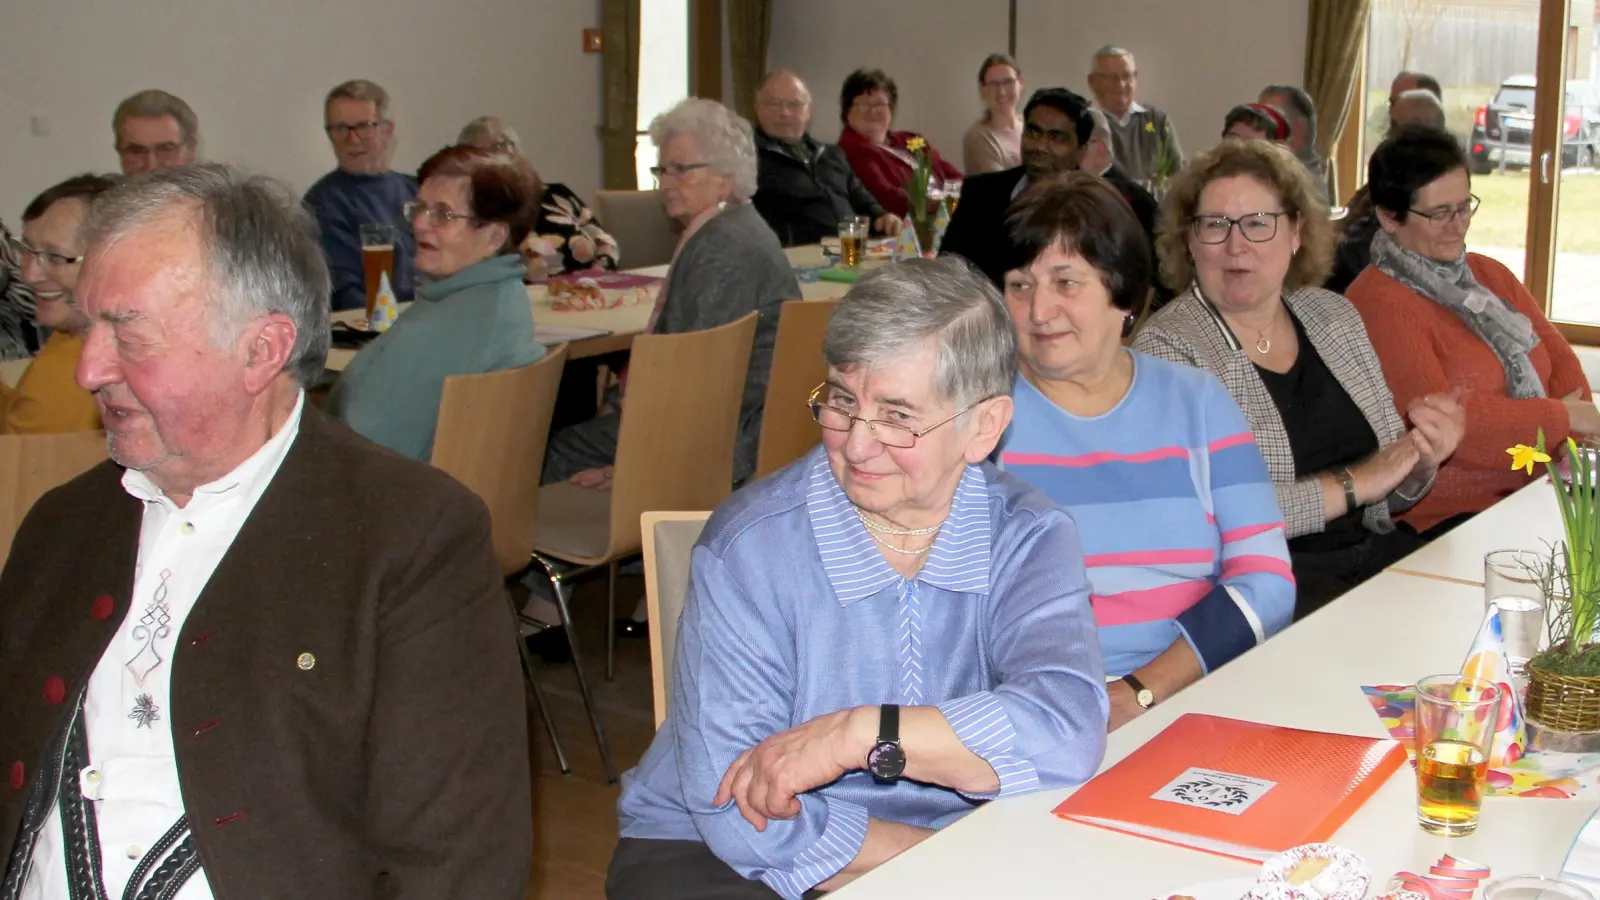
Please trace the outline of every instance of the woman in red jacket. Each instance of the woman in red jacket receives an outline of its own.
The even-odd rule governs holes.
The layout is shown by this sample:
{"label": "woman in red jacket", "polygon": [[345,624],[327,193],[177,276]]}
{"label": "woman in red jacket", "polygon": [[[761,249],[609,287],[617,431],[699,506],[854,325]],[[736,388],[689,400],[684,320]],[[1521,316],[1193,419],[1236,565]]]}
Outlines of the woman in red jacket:
{"label": "woman in red jacket", "polygon": [[[887,212],[904,218],[909,214],[905,183],[912,173],[914,159],[907,147],[908,141],[921,136],[913,132],[890,130],[899,94],[895,82],[880,69],[859,69],[849,75],[843,85],[840,101],[841,119],[844,125],[838,142],[857,176]],[[939,178],[962,178],[961,170],[945,160],[929,143],[927,149],[934,173]]]}

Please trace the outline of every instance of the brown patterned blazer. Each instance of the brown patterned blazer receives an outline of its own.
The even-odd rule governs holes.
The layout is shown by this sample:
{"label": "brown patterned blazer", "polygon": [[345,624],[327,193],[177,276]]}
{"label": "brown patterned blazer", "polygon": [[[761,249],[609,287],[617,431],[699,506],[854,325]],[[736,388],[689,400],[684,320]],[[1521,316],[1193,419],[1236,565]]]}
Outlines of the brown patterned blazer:
{"label": "brown patterned blazer", "polygon": [[[475,496],[443,474],[373,445],[306,404],[300,431],[274,478],[216,569],[176,638],[169,712],[183,801],[207,878],[218,900],[292,898],[522,898],[528,880],[531,850],[531,801],[524,698],[511,617],[491,546],[489,515]],[[129,607],[143,506],[120,486],[122,470],[108,461],[43,497],[23,523],[0,582],[0,868],[14,847],[25,805],[39,787],[37,774]]]}

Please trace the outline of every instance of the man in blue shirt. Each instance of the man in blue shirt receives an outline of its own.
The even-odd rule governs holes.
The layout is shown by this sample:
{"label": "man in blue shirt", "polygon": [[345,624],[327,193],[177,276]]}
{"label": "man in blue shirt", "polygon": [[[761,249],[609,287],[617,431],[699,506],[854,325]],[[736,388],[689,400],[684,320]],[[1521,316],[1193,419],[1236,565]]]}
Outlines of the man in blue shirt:
{"label": "man in blue shirt", "polygon": [[1037,491],[986,462],[1011,417],[1010,387],[1017,370],[1015,337],[997,290],[960,260],[915,260],[874,272],[857,283],[830,320],[824,343],[829,378],[811,397],[823,444],[791,466],[738,492],[712,515],[693,554],[689,593],[680,622],[669,715],[637,768],[624,775],[619,811],[621,837],[607,879],[610,900],[803,897],[841,887],[994,797],[1079,783],[1096,772],[1105,750],[1108,704],[1082,552],[1071,518]]}
{"label": "man in blue shirt", "polygon": [[389,169],[390,144],[394,134],[394,123],[389,117],[389,95],[380,85],[359,78],[336,86],[325,99],[325,129],[339,166],[319,180],[306,193],[305,201],[317,219],[332,278],[332,309],[365,308],[366,296],[360,228],[363,224],[387,224],[394,229],[394,259],[391,285],[401,302],[412,298],[414,242],[400,209],[418,194],[416,178]]}

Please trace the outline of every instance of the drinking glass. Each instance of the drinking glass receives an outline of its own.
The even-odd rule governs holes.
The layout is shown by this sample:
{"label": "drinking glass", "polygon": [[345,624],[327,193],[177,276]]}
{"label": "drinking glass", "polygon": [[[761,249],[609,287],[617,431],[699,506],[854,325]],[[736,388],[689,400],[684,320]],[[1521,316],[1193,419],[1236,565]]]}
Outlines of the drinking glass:
{"label": "drinking glass", "polygon": [[1449,837],[1470,835],[1476,831],[1503,695],[1498,686],[1486,680],[1455,674],[1426,677],[1415,684],[1415,737],[1417,753],[1418,820],[1424,832]]}
{"label": "drinking glass", "polygon": [[387,273],[393,283],[394,253],[396,231],[393,225],[382,223],[368,223],[359,225],[365,286],[367,318],[371,318],[379,291],[382,275]]}
{"label": "drinking glass", "polygon": [[1499,550],[1485,554],[1484,565],[1486,611],[1491,608],[1498,609],[1508,669],[1513,676],[1524,676],[1528,660],[1537,652],[1543,635],[1546,612],[1545,587],[1539,573],[1550,564],[1549,558],[1529,550]]}
{"label": "drinking glass", "polygon": [[947,214],[953,216],[958,205],[963,184],[963,180],[958,178],[950,178],[945,181],[945,187],[944,202]]}
{"label": "drinking glass", "polygon": [[1594,895],[1586,889],[1566,881],[1535,875],[1516,875],[1492,882],[1484,888],[1484,900],[1595,900]]}
{"label": "drinking glass", "polygon": [[841,265],[854,269],[860,265],[864,256],[870,221],[865,217],[857,216],[841,220],[839,226]]}

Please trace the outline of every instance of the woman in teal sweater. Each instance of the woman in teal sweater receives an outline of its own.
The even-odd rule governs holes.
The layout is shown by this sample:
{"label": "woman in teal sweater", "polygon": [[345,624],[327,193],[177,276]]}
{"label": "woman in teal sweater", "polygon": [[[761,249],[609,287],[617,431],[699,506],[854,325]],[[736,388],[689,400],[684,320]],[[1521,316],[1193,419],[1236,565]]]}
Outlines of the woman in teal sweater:
{"label": "woman in teal sweater", "polygon": [[539,183],[526,162],[507,152],[456,146],[441,150],[420,167],[418,198],[404,207],[416,235],[415,265],[419,279],[414,301],[392,326],[357,355],[328,396],[327,409],[365,437],[415,459],[427,462],[431,455],[444,379],[451,376],[479,374],[524,366],[541,358],[546,349],[534,339],[531,307],[522,281],[523,263],[517,250],[538,214]]}

